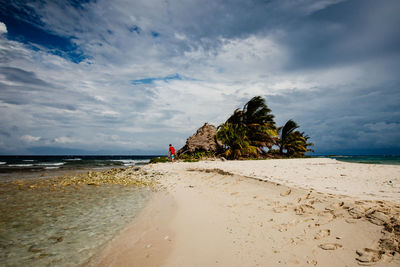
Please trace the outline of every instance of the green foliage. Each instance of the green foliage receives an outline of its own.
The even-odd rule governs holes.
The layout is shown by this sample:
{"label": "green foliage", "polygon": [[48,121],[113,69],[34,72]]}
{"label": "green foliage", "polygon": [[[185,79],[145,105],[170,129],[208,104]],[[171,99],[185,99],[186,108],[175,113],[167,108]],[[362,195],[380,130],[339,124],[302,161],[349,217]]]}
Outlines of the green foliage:
{"label": "green foliage", "polygon": [[187,153],[180,155],[179,154],[179,158],[184,160],[184,162],[192,162],[189,160],[198,161],[205,158],[210,158],[215,157],[215,152],[211,151],[196,151],[192,153]]}
{"label": "green foliage", "polygon": [[257,95],[244,105],[243,109],[236,109],[226,122],[218,127],[217,138],[219,140],[224,144],[225,148],[224,155],[228,158],[232,158],[236,159],[244,157],[257,157],[264,152],[262,147],[272,147],[277,136],[277,131],[274,120],[274,116],[270,113],[271,111],[267,106],[264,99]]}
{"label": "green foliage", "polygon": [[292,121],[294,120],[288,120],[283,127],[280,127],[279,126],[278,131],[280,134],[280,138],[277,142],[280,150],[280,154],[283,154],[283,151],[285,148],[286,150],[289,143],[289,139],[293,140],[293,137],[291,137],[291,134],[299,127],[296,122]]}
{"label": "green foliage", "polygon": [[205,158],[215,157],[215,152],[209,151],[197,151],[192,154],[192,158],[196,159],[200,159],[198,160]]}
{"label": "green foliage", "polygon": [[[295,130],[300,127],[291,119],[282,127],[277,128],[274,121],[274,117],[262,97],[256,96],[244,105],[243,109],[236,109],[226,122],[218,127],[216,138],[223,143],[224,149],[223,155],[229,159],[250,158],[258,158],[261,156],[266,156],[266,152],[262,149],[268,146],[268,157],[304,157],[304,153],[314,151],[307,147],[314,145],[307,141],[310,137],[301,132]],[[279,150],[271,149],[275,145],[279,146]]]}
{"label": "green foliage", "polygon": [[262,125],[267,123],[271,125],[275,125],[274,119],[274,115],[270,114],[271,110],[267,106],[264,99],[260,96],[256,96],[249,101],[245,104],[242,110],[238,109],[235,110],[233,115],[226,121],[228,123],[244,125],[248,126],[254,124]]}
{"label": "green foliage", "polygon": [[224,144],[225,148],[224,156],[230,159],[238,159],[242,157],[251,156],[257,156],[258,152],[258,148],[250,144],[250,141],[247,135],[247,131],[245,127],[239,124],[227,123],[220,125],[216,137],[219,140]]}
{"label": "green foliage", "polygon": [[280,138],[278,141],[279,150],[282,155],[284,154],[283,150],[286,150],[286,155],[290,157],[303,157],[306,152],[313,151],[307,147],[314,145],[308,142],[309,136],[305,135],[304,132],[295,131],[299,126],[292,120],[288,120],[284,126],[279,128],[278,130],[280,133]]}
{"label": "green foliage", "polygon": [[199,159],[193,159],[187,158],[189,159],[184,159],[183,162],[199,162]]}
{"label": "green foliage", "polygon": [[152,158],[150,161],[150,163],[162,163],[169,162],[169,161],[168,157],[155,157],[157,158]]}

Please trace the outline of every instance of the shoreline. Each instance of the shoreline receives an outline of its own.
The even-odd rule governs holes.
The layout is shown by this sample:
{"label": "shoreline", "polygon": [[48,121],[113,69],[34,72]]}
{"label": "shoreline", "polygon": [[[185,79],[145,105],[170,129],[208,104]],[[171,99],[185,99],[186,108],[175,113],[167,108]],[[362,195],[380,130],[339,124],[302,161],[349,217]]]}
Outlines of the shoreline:
{"label": "shoreline", "polygon": [[170,252],[172,247],[171,239],[174,240],[174,234],[169,227],[167,222],[171,220],[176,209],[174,200],[168,192],[162,191],[158,192],[154,192],[149,202],[139,213],[121,232],[105,245],[101,252],[90,258],[85,266],[91,267],[98,266],[161,266],[164,260]]}
{"label": "shoreline", "polygon": [[[377,266],[398,266],[400,259],[398,251],[394,252],[399,240],[397,231],[400,221],[400,188],[400,166],[382,166],[340,162],[332,159],[292,159],[286,160],[251,161],[234,161],[230,162],[210,161],[191,163],[166,163],[143,166],[145,170],[159,171],[165,174],[160,180],[174,203],[170,208],[169,217],[160,220],[155,216],[148,216],[152,212],[162,212],[167,202],[151,200],[150,205],[132,223],[122,234],[109,243],[108,248],[95,257],[99,258],[118,258],[118,262],[108,261],[96,266],[167,266],[262,266],[270,265],[301,266],[326,266],[335,264],[339,266],[358,266],[362,264],[373,264]],[[152,229],[165,229],[160,232],[153,231],[154,235],[150,238],[145,234]],[[343,186],[336,186],[336,191],[331,188],[333,181]],[[367,192],[364,197],[360,196],[360,192]],[[352,187],[357,180],[359,187]],[[389,225],[396,232],[390,233]],[[385,183],[390,177],[392,184]],[[141,239],[136,238],[145,232]],[[392,219],[393,224],[388,223]]]}

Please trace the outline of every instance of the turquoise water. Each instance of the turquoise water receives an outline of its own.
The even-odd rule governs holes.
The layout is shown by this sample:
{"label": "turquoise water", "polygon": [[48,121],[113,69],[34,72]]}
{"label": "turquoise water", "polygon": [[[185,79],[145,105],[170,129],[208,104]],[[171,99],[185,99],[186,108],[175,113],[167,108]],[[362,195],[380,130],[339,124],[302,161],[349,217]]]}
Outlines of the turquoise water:
{"label": "turquoise water", "polygon": [[129,186],[125,187],[118,185],[92,186],[88,185],[79,187],[67,186],[55,191],[47,187],[22,190],[12,184],[0,184],[0,266],[82,266],[95,254],[113,237],[129,223],[145,205],[151,193],[148,189]]}
{"label": "turquoise water", "polygon": [[398,165],[400,165],[400,156],[382,155],[375,155],[345,156],[336,155],[334,156],[324,156],[329,158],[333,158],[340,161],[357,163],[374,164]]}

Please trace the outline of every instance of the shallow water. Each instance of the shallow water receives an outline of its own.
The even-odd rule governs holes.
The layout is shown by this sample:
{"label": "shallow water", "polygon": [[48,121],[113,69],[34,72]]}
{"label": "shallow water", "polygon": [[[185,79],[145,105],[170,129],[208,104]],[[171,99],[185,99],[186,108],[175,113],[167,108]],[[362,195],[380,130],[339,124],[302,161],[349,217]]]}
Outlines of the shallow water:
{"label": "shallow water", "polygon": [[400,165],[400,156],[386,155],[373,155],[353,156],[349,156],[346,155],[342,156],[328,156],[329,158],[333,158],[340,161],[355,163],[375,164],[394,165]]}
{"label": "shallow water", "polygon": [[138,188],[133,186],[108,185],[102,186],[66,186],[59,189],[45,188],[22,189],[15,185],[4,184],[0,186],[0,261],[2,266],[79,266],[85,264],[90,257],[100,250],[102,246],[120,231],[144,206],[149,198],[151,193],[149,189]]}

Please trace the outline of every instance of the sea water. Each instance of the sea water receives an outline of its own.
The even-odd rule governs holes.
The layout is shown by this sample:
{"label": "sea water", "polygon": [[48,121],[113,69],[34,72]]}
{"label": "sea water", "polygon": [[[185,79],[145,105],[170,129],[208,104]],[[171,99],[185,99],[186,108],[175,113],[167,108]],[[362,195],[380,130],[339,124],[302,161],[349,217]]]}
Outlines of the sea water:
{"label": "sea water", "polygon": [[149,163],[150,159],[157,156],[0,156],[0,182],[25,179],[38,179],[43,177],[60,176],[66,174],[76,174],[82,172],[84,172],[89,169],[94,170],[103,170],[115,167],[120,167],[139,166]]}
{"label": "sea water", "polygon": [[1,188],[0,197],[0,261],[2,266],[78,266],[85,263],[134,218],[144,206],[150,195],[149,190],[132,187],[126,187],[118,185],[108,185],[106,186],[82,186],[78,188],[69,186],[59,191],[51,191],[47,189],[17,190],[8,190],[4,187]]}
{"label": "sea water", "polygon": [[327,156],[325,157],[333,158],[340,161],[351,162],[355,163],[376,164],[399,165],[400,165],[400,156],[392,155],[359,155],[351,156],[343,155],[345,156],[336,155],[334,156]]}
{"label": "sea water", "polygon": [[[151,190],[147,188],[140,188],[133,186],[112,185],[94,186],[89,185],[81,186],[64,186],[52,191],[51,187],[20,188],[15,181],[21,176],[13,172],[8,174],[13,179],[4,179],[0,183],[0,266],[80,266],[85,264],[94,254],[98,252],[132,220],[146,204],[151,195]],[[34,171],[37,177],[30,176],[29,181],[37,179],[46,179],[37,175],[51,170],[41,168],[40,172]],[[28,162],[26,158],[26,163],[41,166],[37,160]],[[65,166],[60,164],[54,164],[55,167]]]}
{"label": "sea water", "polygon": [[118,167],[118,166],[122,167],[147,164],[151,159],[158,156],[0,156],[0,173],[21,172],[39,172],[45,170],[52,170],[56,169],[61,170],[68,170],[94,168],[100,169],[103,168]]}

